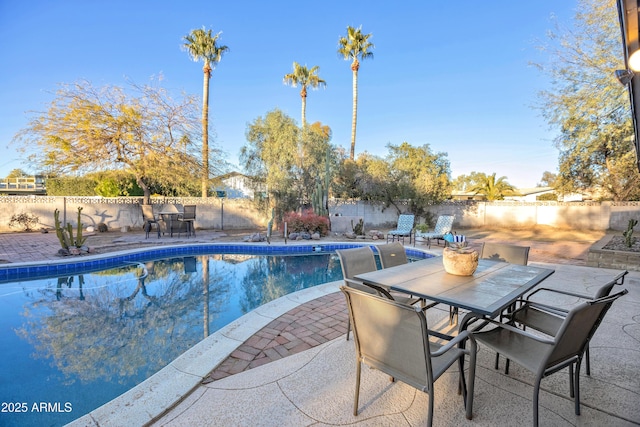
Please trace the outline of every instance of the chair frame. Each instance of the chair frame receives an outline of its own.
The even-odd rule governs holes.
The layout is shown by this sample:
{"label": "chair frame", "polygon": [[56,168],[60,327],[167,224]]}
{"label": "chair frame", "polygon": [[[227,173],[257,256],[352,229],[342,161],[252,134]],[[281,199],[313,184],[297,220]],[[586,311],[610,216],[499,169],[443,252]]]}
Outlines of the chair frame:
{"label": "chair frame", "polygon": [[[196,215],[196,205],[184,205],[182,213],[178,215],[177,220],[186,224],[187,233],[187,237],[190,237],[192,234],[195,238],[195,226],[194,226]],[[177,234],[180,235],[180,227]]]}
{"label": "chair frame", "polygon": [[387,268],[408,263],[408,259],[406,255],[406,251],[403,244],[399,242],[394,242],[376,246],[382,268]]}
{"label": "chair frame", "polygon": [[437,220],[433,232],[416,232],[414,236],[414,247],[418,237],[422,238],[427,240],[427,244],[429,249],[431,246],[431,240],[435,238],[437,245],[441,239],[445,242],[444,246],[446,247],[448,243],[444,239],[445,235],[452,232],[453,224],[455,219],[455,215],[452,214],[440,215]]}
{"label": "chair frame", "polygon": [[[539,415],[539,392],[542,379],[569,366],[570,386],[570,396],[574,398],[575,414],[580,416],[580,396],[579,389],[580,367],[588,344],[614,301],[629,292],[624,288],[621,292],[594,300],[585,301],[571,309],[564,318],[556,336],[550,338],[535,335],[511,325],[488,319],[483,319],[483,324],[472,332],[476,341],[514,361],[536,375],[534,383],[533,402],[533,425],[538,427]],[[488,331],[478,331],[489,323],[497,327]],[[588,330],[577,328],[586,325]],[[539,359],[534,359],[535,354],[539,355]],[[542,309],[542,305],[531,302],[537,305]]]}
{"label": "chair frame", "polygon": [[[361,291],[383,296],[389,299],[399,301],[407,305],[411,305],[424,300],[409,297],[399,296],[394,296],[385,289],[377,286],[359,281],[353,279],[355,275],[372,271],[376,271],[377,267],[373,251],[370,246],[363,246],[358,248],[335,250],[340,262],[343,275],[343,279],[346,286],[357,289]],[[347,325],[346,339],[348,342],[350,336],[351,326],[350,318],[348,318]]]}
{"label": "chair frame", "polygon": [[[540,292],[549,292],[554,294],[570,296],[583,300],[595,300],[609,295],[615,285],[623,285],[625,276],[629,273],[626,269],[602,286],[597,291],[593,296],[564,290],[544,287],[538,288],[528,294],[525,298],[518,301],[520,308],[513,313],[509,313],[510,322],[520,324],[524,330],[528,327],[541,332],[547,335],[556,336],[562,321],[570,310],[568,309],[538,302],[530,300],[532,297]],[[589,345],[587,345],[585,352],[585,362],[586,374],[591,376]],[[508,373],[508,362],[505,367],[505,373]]]}
{"label": "chair frame", "polygon": [[388,244],[390,236],[393,243],[397,236],[398,242],[402,237],[402,242],[404,245],[404,238],[408,236],[410,245],[412,243],[413,233],[415,221],[415,215],[411,214],[399,214],[398,220],[396,229],[392,230],[388,232],[386,238]]}
{"label": "chair frame", "polygon": [[[528,265],[528,255],[531,247],[500,243],[483,242],[479,257],[482,259],[486,259],[514,264],[524,265]],[[495,369],[498,369],[500,355],[496,352],[495,363]],[[507,360],[505,367],[505,373],[508,373],[509,367],[509,363]],[[501,322],[504,319],[505,315],[501,313],[500,318]],[[515,309],[515,304],[508,309],[511,310]]]}
{"label": "chair frame", "polygon": [[[143,218],[143,229],[144,229],[146,237],[148,240],[151,229],[152,224],[155,224],[157,231],[157,236],[159,239],[161,234],[159,221],[153,212],[153,205],[147,204],[140,204],[142,214]],[[145,212],[145,210],[149,210],[151,212]],[[148,217],[150,213],[151,217]]]}
{"label": "chair frame", "polygon": [[[363,363],[411,386],[429,395],[428,418],[428,426],[432,426],[434,407],[434,382],[457,361],[459,366],[460,388],[466,410],[465,415],[467,419],[472,419],[477,347],[473,337],[468,331],[462,331],[455,338],[429,329],[425,313],[426,309],[402,304],[398,302],[345,286],[340,287],[345,296],[351,322],[353,326],[356,351],[356,385],[354,399],[353,415],[358,416],[359,397],[362,367]],[[468,382],[464,377],[464,363],[465,356],[469,357]],[[444,346],[430,341],[430,336],[448,341]],[[404,352],[411,353],[412,357],[404,357]],[[466,341],[470,342],[468,348],[463,345]]]}

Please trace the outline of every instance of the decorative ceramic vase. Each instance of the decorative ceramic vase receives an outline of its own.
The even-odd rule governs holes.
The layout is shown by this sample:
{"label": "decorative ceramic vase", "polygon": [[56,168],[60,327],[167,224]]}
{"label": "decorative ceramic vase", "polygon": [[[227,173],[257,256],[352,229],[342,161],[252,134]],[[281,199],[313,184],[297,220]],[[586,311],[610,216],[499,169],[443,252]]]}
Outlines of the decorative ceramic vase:
{"label": "decorative ceramic vase", "polygon": [[443,251],[443,264],[446,272],[450,274],[462,276],[469,276],[474,273],[478,265],[479,253],[473,249],[456,250],[446,247]]}

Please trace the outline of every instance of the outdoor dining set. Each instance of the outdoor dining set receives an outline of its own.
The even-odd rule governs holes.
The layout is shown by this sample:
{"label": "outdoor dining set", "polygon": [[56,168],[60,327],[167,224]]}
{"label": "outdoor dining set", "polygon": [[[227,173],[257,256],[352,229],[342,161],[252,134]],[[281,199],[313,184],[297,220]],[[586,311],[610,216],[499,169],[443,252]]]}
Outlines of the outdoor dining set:
{"label": "outdoor dining set", "polygon": [[[410,262],[400,241],[384,244],[337,251],[343,269],[344,283],[341,289],[345,296],[349,313],[348,341],[352,330],[356,353],[356,383],[353,413],[358,414],[362,363],[429,395],[428,419],[431,426],[434,408],[434,382],[457,363],[459,375],[458,394],[462,395],[467,419],[472,419],[477,352],[482,347],[495,353],[495,370],[499,367],[500,354],[505,360],[505,375],[511,361],[533,374],[533,425],[539,425],[538,401],[542,379],[559,371],[569,372],[569,394],[574,400],[576,416],[580,414],[580,373],[583,360],[590,376],[589,343],[614,301],[627,293],[626,289],[615,292],[615,285],[622,285],[627,271],[617,272],[592,295],[583,295],[552,287],[537,286],[555,273],[552,268],[528,265],[528,247],[485,243],[481,249],[477,269],[467,277],[446,272],[441,256]],[[450,313],[449,324],[454,326],[446,330],[430,328],[426,314],[435,305],[448,306]],[[544,293],[572,296],[577,302],[570,307],[558,307],[541,302],[539,296]],[[377,268],[375,257],[376,251],[382,268]]]}
{"label": "outdoor dining set", "polygon": [[153,205],[147,204],[140,205],[143,219],[143,226],[147,239],[155,226],[158,238],[167,234],[172,238],[175,232],[179,236],[184,233],[189,237],[195,235],[196,205],[186,205],[179,207],[175,205],[169,205],[164,207],[156,213],[154,213]]}

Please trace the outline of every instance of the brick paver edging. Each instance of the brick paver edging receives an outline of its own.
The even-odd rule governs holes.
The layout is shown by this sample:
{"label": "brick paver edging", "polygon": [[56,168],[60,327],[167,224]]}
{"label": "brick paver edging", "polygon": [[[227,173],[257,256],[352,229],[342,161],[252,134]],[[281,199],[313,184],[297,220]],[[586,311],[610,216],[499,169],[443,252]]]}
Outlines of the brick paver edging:
{"label": "brick paver edging", "polygon": [[300,305],[274,320],[251,337],[241,345],[226,359],[204,378],[202,383],[206,384],[226,377],[314,347],[334,339],[346,333],[348,317],[345,298],[342,292],[335,292]]}

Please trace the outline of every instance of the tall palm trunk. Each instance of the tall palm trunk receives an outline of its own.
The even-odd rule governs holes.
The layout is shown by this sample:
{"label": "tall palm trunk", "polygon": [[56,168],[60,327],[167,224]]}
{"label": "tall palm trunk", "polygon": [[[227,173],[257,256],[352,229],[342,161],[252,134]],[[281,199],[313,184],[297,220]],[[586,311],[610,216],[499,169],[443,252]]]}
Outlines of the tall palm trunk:
{"label": "tall palm trunk", "polygon": [[302,118],[302,128],[304,128],[306,124],[306,97],[303,97],[302,100],[302,110],[301,114]]}
{"label": "tall palm trunk", "polygon": [[303,87],[300,94],[302,99],[302,107],[301,114],[302,126],[303,130],[306,124],[306,100],[307,94],[306,87],[303,86]]}
{"label": "tall palm trunk", "polygon": [[209,84],[211,73],[211,69],[208,62],[206,60],[203,69],[204,74],[203,91],[202,125],[202,167],[201,190],[202,198],[208,198],[209,166],[208,130],[209,91]]}
{"label": "tall palm trunk", "polygon": [[353,80],[353,100],[352,121],[351,142],[350,155],[350,159],[354,161],[355,155],[356,129],[357,119],[357,114],[358,92],[357,88],[359,63],[357,59],[352,62]]}

